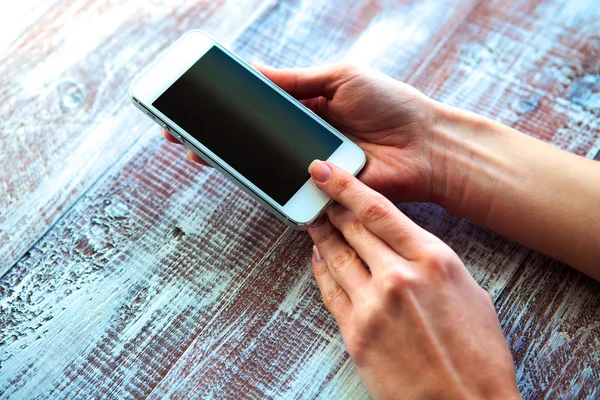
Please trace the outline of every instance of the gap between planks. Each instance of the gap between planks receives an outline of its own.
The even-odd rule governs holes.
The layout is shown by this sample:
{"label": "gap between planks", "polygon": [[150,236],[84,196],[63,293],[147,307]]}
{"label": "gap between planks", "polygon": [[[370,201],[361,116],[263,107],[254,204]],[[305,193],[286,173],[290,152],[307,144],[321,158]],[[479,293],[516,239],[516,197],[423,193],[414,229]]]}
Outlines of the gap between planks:
{"label": "gap between planks", "polygon": [[[455,34],[463,22],[469,18],[482,3],[481,0],[474,4],[470,11],[464,14],[464,16],[453,24],[448,34],[438,41],[433,49],[429,54],[419,65],[406,81],[409,85],[418,79],[425,69],[445,45]],[[190,350],[195,344],[197,340],[225,310],[234,300],[234,296],[220,307],[202,329],[190,343],[173,364],[169,368],[148,394],[147,397],[152,396],[156,389],[167,378],[178,361],[182,359]],[[237,286],[236,291],[243,287],[257,268],[265,260],[272,254],[284,237],[292,232],[289,227],[282,233],[260,260],[254,264],[242,282]],[[272,5],[279,3],[279,0],[273,0],[267,2],[256,11],[235,37],[237,39],[257,19],[262,15],[264,11]],[[500,299],[507,287],[514,283],[518,278],[517,271],[520,271],[524,263],[531,258],[532,250],[529,251],[509,279],[496,299]],[[339,369],[334,376],[339,376],[341,369]],[[345,365],[351,362],[349,358],[344,364]]]}
{"label": "gap between planks", "polygon": [[[106,168],[90,186],[82,192],[70,206],[64,209],[64,211],[39,237],[21,256],[17,258],[11,267],[6,269],[0,276],[0,280],[15,267],[27,253],[37,246],[54,227],[62,221],[63,217],[79,204],[80,200],[99,185],[103,183],[106,178],[112,173],[115,168],[121,168],[129,158],[132,153],[134,156],[137,149],[137,144],[145,140],[149,140],[149,135],[142,134],[120,155],[116,159],[114,163],[110,167]],[[154,123],[147,123],[148,127],[147,129],[143,129],[144,133],[148,131]]]}
{"label": "gap between planks", "polygon": [[[29,252],[56,226],[68,212],[74,208],[79,202],[83,198],[98,184],[104,180],[107,176],[115,170],[115,166],[120,169],[124,163],[122,161],[126,160],[129,154],[137,149],[139,143],[147,135],[142,134],[127,148],[117,157],[112,165],[106,167],[105,169],[89,187],[81,192],[74,200],[72,204],[61,213],[52,224],[48,225],[46,229],[39,236],[20,256],[16,258],[12,265],[0,274],[0,279],[3,277]],[[263,14],[266,9],[278,3],[280,0],[266,0],[259,6],[241,26],[230,41],[230,43],[234,42],[257,19]],[[64,1],[57,1],[54,5],[45,12],[44,15],[37,19],[33,26],[43,19],[48,12],[59,7]],[[10,49],[24,35],[27,29],[24,29],[13,41],[9,47]],[[172,43],[167,43],[156,51],[158,55]],[[142,129],[143,132],[147,132],[153,127],[158,126],[153,123],[149,123],[147,128]]]}
{"label": "gap between planks", "polygon": [[[222,305],[214,314],[201,330],[197,333],[196,337],[192,340],[186,348],[175,361],[171,364],[166,372],[147,395],[148,399],[154,392],[156,388],[160,386],[161,382],[166,379],[175,365],[177,365],[178,361],[182,359],[195,344],[198,338],[211,326],[212,322],[218,318],[231,303],[235,300],[235,296],[231,296],[231,298]],[[236,292],[246,284],[246,283],[251,277],[256,269],[272,254],[284,237],[292,232],[291,228],[286,228],[273,244],[265,253],[262,258],[257,261],[248,271],[248,273],[244,279],[237,286],[234,292]]]}
{"label": "gap between planks", "polygon": [[[481,0],[473,6],[471,10],[467,13],[453,25],[448,34],[438,41],[429,56],[422,61],[407,81],[409,84],[415,81],[448,41],[455,33],[460,26],[480,5]],[[233,301],[234,296],[220,307],[202,329],[179,356],[178,360],[182,359],[194,345],[203,332],[209,328],[214,320],[216,320]],[[260,260],[257,261],[249,271],[244,280],[237,286],[236,291],[240,288],[244,286],[258,266],[272,254],[274,250],[287,234],[291,232],[290,227],[282,233]],[[278,3],[278,0],[273,0],[265,3],[256,11],[235,37],[236,39],[260,17],[266,9],[273,5]],[[158,386],[159,387],[161,382],[166,379],[177,362],[175,361],[148,394],[148,397],[152,396]],[[513,274],[508,282],[509,284],[516,278],[516,274]],[[524,260],[528,259],[530,253],[528,253]],[[514,271],[519,270],[522,264]],[[350,362],[350,360],[346,360],[345,364]],[[335,375],[337,376],[340,372],[339,370]]]}

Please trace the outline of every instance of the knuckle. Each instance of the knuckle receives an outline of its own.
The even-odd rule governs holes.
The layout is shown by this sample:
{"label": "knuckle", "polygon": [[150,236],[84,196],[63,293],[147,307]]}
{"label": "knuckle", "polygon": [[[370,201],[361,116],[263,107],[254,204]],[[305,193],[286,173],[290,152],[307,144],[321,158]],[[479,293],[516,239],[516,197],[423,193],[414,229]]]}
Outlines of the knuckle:
{"label": "knuckle", "polygon": [[336,286],[326,291],[322,294],[323,302],[325,306],[331,313],[335,315],[337,310],[340,308],[340,301],[343,294],[343,289],[337,286]]}
{"label": "knuckle", "polygon": [[378,297],[364,300],[354,320],[353,327],[349,335],[353,339],[347,345],[348,351],[355,363],[360,364],[360,360],[368,353],[373,346],[380,341],[382,336],[388,331],[394,317],[390,314],[390,310],[386,306],[385,301]]}
{"label": "knuckle", "polygon": [[355,252],[349,248],[345,248],[340,250],[331,258],[330,262],[330,266],[335,270],[340,270],[347,266],[349,263],[353,262],[356,258]]}
{"label": "knuckle", "polygon": [[320,229],[316,235],[315,234],[315,239],[316,243],[321,244],[323,244],[329,240],[334,234],[334,230],[330,228],[331,229]]}
{"label": "knuckle", "polygon": [[357,236],[361,234],[365,231],[365,226],[359,221],[355,218],[353,218],[348,224],[348,232],[353,235]]}
{"label": "knuckle", "polygon": [[399,302],[403,300],[407,294],[413,291],[423,285],[423,278],[414,273],[395,270],[386,274],[383,278],[381,286],[382,297],[389,302]]}
{"label": "knuckle", "polygon": [[444,280],[452,280],[457,271],[457,267],[463,264],[453,251],[444,245],[436,245],[425,247],[421,259],[422,259],[421,263],[424,268],[423,269],[431,275]]}
{"label": "knuckle", "polygon": [[339,78],[358,75],[359,74],[361,69],[358,65],[349,62],[345,62],[343,61],[336,64],[336,74],[337,74]]}
{"label": "knuckle", "polygon": [[371,348],[369,339],[362,334],[359,329],[354,328],[347,330],[344,334],[344,339],[348,353],[356,365],[360,366],[364,364],[370,349]]}
{"label": "knuckle", "polygon": [[353,183],[352,179],[351,179],[347,177],[338,177],[335,181],[333,190],[335,194],[339,197],[340,197],[346,193],[351,189]]}
{"label": "knuckle", "polygon": [[379,332],[383,331],[385,327],[389,324],[389,320],[387,311],[383,302],[379,300],[367,302],[364,308],[363,316],[359,323],[363,335],[371,336],[375,335]]}
{"label": "knuckle", "polygon": [[363,220],[369,222],[374,223],[382,220],[388,216],[389,212],[388,204],[381,199],[373,199],[364,207],[362,211],[361,216]]}

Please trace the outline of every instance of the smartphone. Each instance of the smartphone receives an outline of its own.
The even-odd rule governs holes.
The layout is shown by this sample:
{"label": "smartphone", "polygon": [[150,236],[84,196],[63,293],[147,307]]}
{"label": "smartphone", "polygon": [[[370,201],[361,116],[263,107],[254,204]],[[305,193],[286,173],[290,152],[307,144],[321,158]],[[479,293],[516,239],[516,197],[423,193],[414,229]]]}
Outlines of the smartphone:
{"label": "smartphone", "polygon": [[326,160],[355,175],[362,169],[366,160],[364,152],[355,144],[210,36],[198,29],[186,33],[134,80],[130,87],[130,95],[134,105],[165,129],[210,165],[222,173],[286,224],[297,229],[307,228],[327,206],[330,198],[318,189],[310,178],[308,168],[313,159]]}

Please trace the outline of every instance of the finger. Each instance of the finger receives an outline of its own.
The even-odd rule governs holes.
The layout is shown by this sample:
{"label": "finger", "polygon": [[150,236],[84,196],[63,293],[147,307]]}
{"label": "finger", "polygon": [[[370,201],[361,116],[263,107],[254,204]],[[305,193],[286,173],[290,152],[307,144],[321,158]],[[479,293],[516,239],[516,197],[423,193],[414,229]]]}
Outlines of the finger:
{"label": "finger", "polygon": [[419,242],[427,238],[427,233],[407,217],[393,204],[382,195],[376,192],[342,169],[330,163],[315,160],[309,167],[312,178],[316,185],[320,189],[352,212],[361,223],[370,231],[383,240],[398,253],[402,256],[409,259],[413,258],[413,250],[420,248]]}
{"label": "finger", "polygon": [[189,149],[188,149],[186,154],[186,158],[191,161],[193,161],[204,166],[210,167],[211,166],[200,157]]}
{"label": "finger", "polygon": [[332,276],[350,297],[351,299],[369,283],[370,276],[360,259],[354,250],[347,245],[341,234],[328,220],[325,214],[309,229],[309,234],[326,263]]}
{"label": "finger", "polygon": [[167,131],[163,129],[162,132],[163,135],[166,140],[172,143],[178,144],[182,144],[182,143]]}
{"label": "finger", "polygon": [[303,99],[299,101],[310,110],[316,114],[319,114],[320,102],[321,101],[317,100],[321,98],[312,98],[308,99]]}
{"label": "finger", "polygon": [[293,96],[298,99],[308,99],[322,96],[330,100],[340,86],[360,73],[359,69],[350,65],[337,63],[336,64],[306,68],[299,68],[277,69],[259,64],[254,64],[256,69],[281,88]]}
{"label": "finger", "polygon": [[[208,167],[210,167],[210,165],[201,158],[199,156],[188,149],[186,153],[186,157],[187,159]],[[167,131],[163,129],[162,133],[166,140],[172,143],[179,144],[183,144]]]}
{"label": "finger", "polygon": [[322,118],[327,122],[335,126],[339,129],[343,129],[342,128],[336,119],[331,116],[329,109],[327,105],[327,99],[323,97],[319,97],[317,98],[313,98],[300,100],[300,102],[317,115]]}
{"label": "finger", "polygon": [[397,253],[389,247],[389,245],[366,228],[364,224],[357,219],[352,212],[341,205],[336,203],[328,208],[326,212],[330,221],[335,228],[339,230],[350,246],[356,251],[358,255],[370,268],[373,274],[377,274],[379,270],[378,266],[384,264],[382,260],[398,259]]}
{"label": "finger", "polygon": [[312,263],[314,276],[322,296],[325,306],[333,316],[340,327],[344,325],[349,314],[349,310],[352,306],[351,301],[347,294],[332,276],[323,258],[319,252],[316,246],[313,246],[313,252]]}

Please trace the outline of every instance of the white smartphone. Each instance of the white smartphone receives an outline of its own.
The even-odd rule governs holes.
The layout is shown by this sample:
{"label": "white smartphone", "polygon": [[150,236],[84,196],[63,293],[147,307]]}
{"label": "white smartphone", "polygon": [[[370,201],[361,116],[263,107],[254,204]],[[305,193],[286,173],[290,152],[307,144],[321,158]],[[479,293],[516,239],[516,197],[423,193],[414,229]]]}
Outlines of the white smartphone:
{"label": "white smartphone", "polygon": [[299,229],[307,228],[327,206],[330,198],[318,189],[310,178],[308,168],[313,159],[326,160],[355,175],[362,169],[366,160],[365,154],[359,147],[253,68],[202,31],[192,30],[183,35],[160,57],[140,74],[130,86],[130,94],[133,102],[138,108],[179,140],[210,165],[218,170],[289,226]]}

